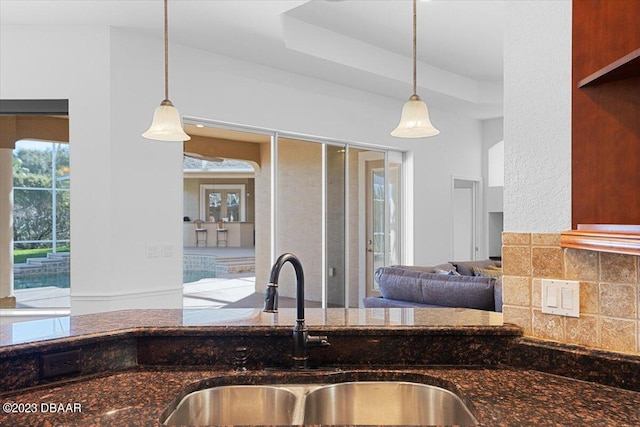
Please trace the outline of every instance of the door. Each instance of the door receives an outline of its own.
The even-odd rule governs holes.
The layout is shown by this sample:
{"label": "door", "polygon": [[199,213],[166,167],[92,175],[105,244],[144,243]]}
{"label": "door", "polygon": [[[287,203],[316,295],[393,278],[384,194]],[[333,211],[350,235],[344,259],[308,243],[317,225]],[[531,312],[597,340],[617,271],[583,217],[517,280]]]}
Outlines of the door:
{"label": "door", "polygon": [[[379,268],[385,266],[385,248],[386,244],[385,233],[386,226],[385,213],[385,178],[384,159],[380,160],[368,160],[365,162],[366,192],[366,296],[380,296],[380,291],[378,285],[374,278],[375,271]],[[384,157],[384,153],[379,153],[380,156]]]}
{"label": "door", "polygon": [[239,221],[245,221],[246,213],[245,214],[246,184],[200,184],[200,193],[201,197],[200,210],[201,219],[211,222],[216,222],[221,220],[230,222]]}
{"label": "door", "polygon": [[361,207],[360,211],[361,227],[360,239],[361,269],[365,273],[361,275],[360,296],[380,296],[380,291],[378,285],[375,281],[375,271],[379,268],[385,266],[399,264],[402,258],[402,213],[401,209],[402,179],[402,154],[398,152],[387,152],[363,151],[359,153],[360,197]]}
{"label": "door", "polygon": [[220,191],[208,190],[206,193],[207,210],[206,215],[202,218],[211,222],[215,222],[223,219],[223,208],[222,203],[223,193]]}
{"label": "door", "polygon": [[460,261],[475,260],[478,255],[477,219],[478,199],[477,190],[479,182],[474,180],[454,178],[453,193],[453,258]]}

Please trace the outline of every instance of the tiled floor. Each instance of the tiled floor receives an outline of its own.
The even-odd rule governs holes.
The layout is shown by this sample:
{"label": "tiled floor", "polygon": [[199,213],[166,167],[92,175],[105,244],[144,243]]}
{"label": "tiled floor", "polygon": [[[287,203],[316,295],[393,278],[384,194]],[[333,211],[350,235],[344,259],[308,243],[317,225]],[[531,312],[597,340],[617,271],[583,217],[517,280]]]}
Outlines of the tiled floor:
{"label": "tiled floor", "polygon": [[[255,277],[251,276],[246,277],[203,279],[197,282],[184,284],[183,301],[183,307],[187,309],[211,307],[216,308],[262,308],[264,303],[264,294],[256,293],[254,287]],[[66,316],[70,314],[70,304],[69,289],[62,289],[54,287],[20,290],[14,291],[20,310],[0,310],[0,324],[6,324],[53,317]],[[292,308],[296,306],[295,299],[280,296],[278,303],[280,308]],[[305,306],[309,308],[321,307],[321,303],[314,301],[306,301]]]}
{"label": "tiled floor", "polygon": [[247,298],[255,294],[255,277],[250,276],[248,277],[224,278],[212,278],[202,279],[196,282],[184,284],[183,299],[183,307],[187,308],[194,307],[209,307],[222,308]]}
{"label": "tiled floor", "polygon": [[22,308],[67,308],[70,306],[69,289],[64,289],[51,286],[47,287],[14,290],[14,296],[16,297],[17,307]]}
{"label": "tiled floor", "polygon": [[[264,303],[264,294],[255,292],[255,277],[236,277],[238,278],[221,279],[223,278],[205,279],[184,285],[183,308],[201,307],[230,308],[262,308]],[[296,306],[295,298],[284,297],[280,296],[278,302],[278,306],[282,308],[292,308]],[[305,301],[305,307],[321,307],[321,303],[314,301]]]}

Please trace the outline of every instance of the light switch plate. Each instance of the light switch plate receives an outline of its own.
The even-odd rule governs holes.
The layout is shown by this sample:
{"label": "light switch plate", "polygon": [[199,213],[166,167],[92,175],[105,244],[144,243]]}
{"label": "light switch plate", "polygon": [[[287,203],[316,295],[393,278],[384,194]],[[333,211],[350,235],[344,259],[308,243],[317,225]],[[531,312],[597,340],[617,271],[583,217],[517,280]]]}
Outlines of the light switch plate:
{"label": "light switch plate", "polygon": [[579,317],[579,281],[574,281],[558,280],[542,279],[542,287],[541,292],[542,296],[542,300],[541,304],[543,313],[574,317]]}
{"label": "light switch plate", "polygon": [[162,257],[173,257],[173,245],[168,243],[162,245]]}
{"label": "light switch plate", "polygon": [[155,244],[151,244],[147,243],[145,246],[145,254],[147,258],[156,258],[160,256],[160,250],[159,245]]}

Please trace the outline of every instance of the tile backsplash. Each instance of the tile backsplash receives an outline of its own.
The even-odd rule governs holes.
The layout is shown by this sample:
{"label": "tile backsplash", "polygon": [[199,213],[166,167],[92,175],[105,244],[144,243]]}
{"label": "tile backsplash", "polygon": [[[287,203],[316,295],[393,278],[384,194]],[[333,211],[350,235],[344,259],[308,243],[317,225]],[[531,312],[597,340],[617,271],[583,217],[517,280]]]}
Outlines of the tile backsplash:
{"label": "tile backsplash", "polygon": [[[502,257],[503,265],[503,313],[505,322],[517,324],[523,328],[525,336],[627,353],[640,354],[640,340],[638,336],[640,329],[639,293],[640,283],[640,256],[634,256],[560,247],[560,234],[540,233],[520,233],[504,232],[503,237]],[[541,282],[544,278],[574,280],[580,281],[580,317],[576,318],[545,314],[541,310]]]}

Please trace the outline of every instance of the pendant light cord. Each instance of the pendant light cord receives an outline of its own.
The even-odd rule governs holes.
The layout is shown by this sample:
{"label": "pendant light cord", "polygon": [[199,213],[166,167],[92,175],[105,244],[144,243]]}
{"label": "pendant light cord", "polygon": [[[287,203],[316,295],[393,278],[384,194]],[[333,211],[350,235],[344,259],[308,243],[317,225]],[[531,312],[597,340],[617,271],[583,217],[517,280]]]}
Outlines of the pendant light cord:
{"label": "pendant light cord", "polygon": [[164,0],[164,55],[165,59],[164,66],[165,82],[164,80],[165,86],[165,100],[169,100],[168,91],[168,0]]}
{"label": "pendant light cord", "polygon": [[417,6],[417,0],[413,0],[413,95],[417,95],[417,83],[416,85],[417,77],[417,67],[416,65],[417,61],[416,56],[417,58],[417,51],[416,47],[417,43],[417,39],[416,35],[417,29],[417,12],[416,14]]}

